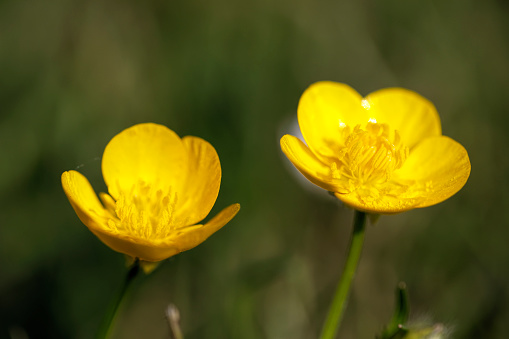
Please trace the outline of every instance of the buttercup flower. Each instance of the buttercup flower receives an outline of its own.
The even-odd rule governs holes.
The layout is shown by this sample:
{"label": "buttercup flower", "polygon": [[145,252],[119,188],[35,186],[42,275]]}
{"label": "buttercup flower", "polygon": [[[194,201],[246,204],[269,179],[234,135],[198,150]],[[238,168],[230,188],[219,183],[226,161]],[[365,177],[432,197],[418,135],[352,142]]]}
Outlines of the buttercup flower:
{"label": "buttercup flower", "polygon": [[151,123],[146,123],[130,127],[114,137],[107,145],[102,158],[102,172],[109,194],[100,193],[102,205],[88,181],[81,173],[72,170],[63,173],[61,178],[64,191],[79,218],[101,241],[114,250],[144,261],[157,262],[198,245],[231,220],[239,210],[239,204],[234,204],[226,208],[205,224],[196,224],[208,215],[218,196],[221,178],[221,169],[218,156],[214,148],[207,142],[197,137],[187,136],[181,139],[176,133],[164,126]]}
{"label": "buttercup flower", "polygon": [[330,82],[319,82],[310,86],[301,97],[298,108],[298,121],[305,143],[290,134],[281,138],[281,148],[290,161],[308,180],[329,191],[346,204],[360,211],[381,214],[389,214],[436,204],[448,199],[462,188],[468,179],[471,167],[468,155],[463,146],[450,138],[442,135],[439,116],[433,104],[415,92],[400,88],[389,88],[376,91],[363,98],[353,89],[345,84]]}

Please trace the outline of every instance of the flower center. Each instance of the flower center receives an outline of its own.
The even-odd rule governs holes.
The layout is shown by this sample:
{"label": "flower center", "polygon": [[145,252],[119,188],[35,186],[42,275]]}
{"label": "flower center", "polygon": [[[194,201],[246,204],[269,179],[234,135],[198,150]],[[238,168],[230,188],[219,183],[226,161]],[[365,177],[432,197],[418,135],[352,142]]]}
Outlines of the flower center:
{"label": "flower center", "polygon": [[174,211],[178,201],[177,193],[171,193],[171,189],[164,191],[161,189],[155,189],[149,184],[140,181],[132,187],[130,191],[122,192],[115,204],[113,214],[116,214],[116,218],[110,218],[107,225],[113,230],[134,237],[144,239],[152,239],[163,238],[167,236],[181,223],[176,220]]}
{"label": "flower center", "polygon": [[359,189],[363,191],[362,196],[378,196],[379,192],[390,179],[394,171],[402,166],[408,156],[409,151],[407,147],[401,143],[401,139],[397,130],[391,131],[390,127],[386,124],[381,124],[370,121],[363,130],[360,125],[355,126],[352,130],[347,126],[342,129],[342,143],[339,150],[337,160],[330,165],[332,178],[340,180],[341,191],[338,193],[349,193]]}

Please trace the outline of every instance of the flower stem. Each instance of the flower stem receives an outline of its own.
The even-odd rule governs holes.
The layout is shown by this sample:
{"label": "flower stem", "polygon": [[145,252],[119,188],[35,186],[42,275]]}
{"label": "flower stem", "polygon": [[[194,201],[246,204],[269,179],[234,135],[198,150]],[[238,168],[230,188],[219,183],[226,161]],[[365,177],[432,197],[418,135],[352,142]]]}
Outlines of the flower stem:
{"label": "flower stem", "polygon": [[354,277],[360,256],[364,240],[366,220],[366,213],[355,210],[353,232],[348,253],[347,260],[344,267],[343,272],[338,285],[326,320],[321,333],[320,339],[334,339],[344,314],[350,289],[351,283]]}
{"label": "flower stem", "polygon": [[118,314],[119,309],[124,300],[125,296],[132,285],[132,283],[140,271],[140,264],[137,258],[131,266],[130,266],[121,289],[111,305],[110,308],[104,318],[101,327],[97,336],[97,339],[104,339],[108,338],[111,334],[116,319]]}

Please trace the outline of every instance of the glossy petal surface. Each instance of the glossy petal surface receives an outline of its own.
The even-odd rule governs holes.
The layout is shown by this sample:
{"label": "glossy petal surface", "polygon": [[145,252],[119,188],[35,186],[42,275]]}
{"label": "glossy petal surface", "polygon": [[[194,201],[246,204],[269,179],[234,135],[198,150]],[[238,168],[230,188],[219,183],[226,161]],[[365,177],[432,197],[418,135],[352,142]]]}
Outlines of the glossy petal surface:
{"label": "glossy petal surface", "polygon": [[177,192],[182,191],[182,184],[187,178],[187,154],[182,141],[176,133],[164,126],[151,123],[145,123],[130,127],[117,135],[108,143],[104,152],[102,162],[102,170],[104,179],[112,197],[118,199],[120,191],[128,191],[139,182],[146,182],[166,190],[170,187]]}
{"label": "glossy petal surface", "polygon": [[368,109],[371,118],[375,119],[379,123],[386,123],[394,129],[398,131],[403,141],[409,148],[413,148],[417,143],[426,138],[441,135],[441,126],[439,117],[435,107],[430,101],[415,92],[401,88],[387,88],[369,94],[366,98],[368,105],[364,105]]}
{"label": "glossy petal surface", "polygon": [[359,195],[355,193],[343,194],[335,193],[335,196],[349,206],[357,210],[369,213],[378,214],[393,214],[403,212],[417,207],[418,203],[418,199],[414,198],[404,199],[405,198],[390,195],[386,195],[377,200],[362,200]]}
{"label": "glossy petal surface", "polygon": [[176,247],[169,244],[166,246],[157,245],[151,242],[144,241],[136,238],[132,238],[123,234],[114,234],[101,230],[96,230],[90,229],[101,241],[113,250],[144,261],[155,262],[163,260],[181,252]]}
{"label": "glossy petal surface", "polygon": [[467,152],[463,146],[449,137],[443,136],[426,139],[417,145],[404,165],[398,172],[398,180],[414,180],[417,192],[423,199],[416,207],[425,207],[439,203],[447,199],[459,191],[465,184],[469,176],[471,170],[471,166]]}
{"label": "glossy petal surface", "polygon": [[193,248],[200,244],[230,221],[236,215],[240,209],[240,204],[233,204],[225,209],[204,225],[199,224],[195,225],[182,227],[178,229],[166,238],[157,240],[152,242],[141,241],[138,239],[133,239],[128,236],[120,235],[113,235],[100,230],[91,230],[95,235],[108,246],[118,252],[150,262],[157,262],[179,253]]}
{"label": "glossy petal surface", "polygon": [[237,214],[240,209],[240,204],[233,204],[223,210],[208,222],[203,225],[194,225],[181,230],[181,232],[176,234],[172,241],[173,243],[177,245],[180,252],[190,249],[197,246],[226,224]]}
{"label": "glossy petal surface", "polygon": [[292,163],[305,177],[316,185],[329,191],[334,191],[338,188],[335,184],[335,180],[330,175],[330,168],[315,156],[312,152],[302,141],[295,137],[290,135],[286,135],[281,138],[281,148],[284,153]]}
{"label": "glossy petal surface", "polygon": [[219,191],[221,179],[221,169],[218,155],[213,147],[206,141],[198,137],[186,136],[182,140],[188,156],[188,173],[193,175],[188,175],[185,185],[185,189],[181,193],[177,207],[177,213],[188,218],[186,223],[193,224],[203,220],[208,214],[212,208],[217,198]]}
{"label": "glossy petal surface", "polygon": [[97,196],[89,182],[81,173],[73,170],[62,173],[61,178],[63,189],[76,213],[82,222],[89,227],[96,229],[102,228],[104,224],[104,220],[108,215],[108,213],[100,202]]}
{"label": "glossy petal surface", "polygon": [[298,109],[298,117],[299,125],[305,141],[312,151],[319,157],[334,157],[336,151],[335,146],[337,143],[342,126],[347,125],[354,126],[361,123],[365,124],[369,118],[367,111],[361,106],[362,98],[355,90],[345,84],[330,82],[319,82],[310,86],[303,94],[299,102]]}

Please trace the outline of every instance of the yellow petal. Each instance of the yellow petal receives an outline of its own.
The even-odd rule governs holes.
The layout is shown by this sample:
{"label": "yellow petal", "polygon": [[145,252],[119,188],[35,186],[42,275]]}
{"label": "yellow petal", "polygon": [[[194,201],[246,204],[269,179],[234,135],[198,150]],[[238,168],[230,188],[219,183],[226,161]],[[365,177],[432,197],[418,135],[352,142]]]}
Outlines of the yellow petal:
{"label": "yellow petal", "polygon": [[182,139],[184,145],[188,153],[188,174],[185,188],[180,195],[177,207],[175,212],[178,213],[177,218],[185,218],[186,224],[191,225],[201,221],[206,217],[212,208],[217,198],[219,191],[221,179],[221,170],[219,158],[213,146],[205,140],[197,137],[187,136]]}
{"label": "yellow petal", "polygon": [[151,241],[131,238],[125,235],[117,234],[111,234],[105,230],[97,229],[90,229],[102,242],[112,249],[116,251],[141,260],[152,262],[160,261],[179,253],[178,247],[172,243],[167,244],[164,246],[156,245]]}
{"label": "yellow petal", "polygon": [[373,92],[366,97],[368,104],[364,106],[370,114],[370,118],[375,119],[379,123],[386,123],[393,129],[398,130],[404,144],[411,149],[422,140],[426,138],[441,135],[441,128],[440,119],[435,107],[429,100],[414,92],[406,89],[398,88],[388,88]]}
{"label": "yellow petal", "polygon": [[281,138],[280,142],[282,151],[297,169],[309,180],[316,185],[329,191],[336,191],[337,187],[336,182],[332,177],[330,167],[317,158],[305,144],[299,139],[290,135],[286,135]]}
{"label": "yellow petal", "polygon": [[471,166],[467,152],[463,146],[449,137],[443,136],[425,139],[413,149],[402,168],[397,171],[397,180],[402,180],[406,181],[413,180],[416,182],[414,195],[418,194],[422,197],[422,201],[415,207],[425,207],[439,203],[447,199],[459,191],[465,184],[470,174]]}
{"label": "yellow petal", "polygon": [[101,201],[106,209],[113,215],[115,215],[116,212],[115,211],[116,203],[114,199],[108,194],[103,192],[102,191],[99,195]]}
{"label": "yellow petal", "polygon": [[[346,204],[358,210],[371,213],[386,214],[398,213],[415,208],[426,207],[444,201],[460,190],[466,182],[470,173],[470,164],[467,152],[462,145],[447,137],[441,136],[427,139],[418,144],[412,151],[402,168],[394,172],[393,180],[395,184],[395,190],[385,192],[376,200],[371,200],[365,195],[357,191],[347,194],[336,193],[336,196]],[[397,183],[409,186],[403,192],[398,188]]]}
{"label": "yellow petal", "polygon": [[78,217],[87,227],[97,229],[102,227],[104,220],[104,218],[108,216],[108,213],[101,204],[88,180],[79,172],[71,170],[63,173],[61,179],[63,189]]}
{"label": "yellow petal", "polygon": [[118,199],[120,191],[130,191],[133,186],[141,181],[155,187],[161,188],[166,191],[170,186],[173,192],[181,192],[182,184],[186,180],[187,166],[187,155],[183,143],[176,133],[164,126],[151,123],[146,123],[133,126],[116,135],[107,145],[103,155],[102,166],[103,177],[108,187],[109,192],[113,198]]}
{"label": "yellow petal", "polygon": [[104,230],[91,230],[101,241],[111,248],[116,251],[141,260],[151,262],[155,262],[163,260],[179,253],[197,246],[204,241],[211,235],[227,223],[236,215],[240,208],[240,204],[235,204],[226,208],[204,225],[196,225],[183,227],[165,239],[147,240],[135,239],[125,235],[115,234],[111,234]]}
{"label": "yellow petal", "polygon": [[354,127],[358,124],[365,125],[369,119],[368,112],[361,106],[362,97],[353,89],[347,85],[333,82],[317,82],[309,87],[303,94],[299,102],[298,109],[298,117],[299,125],[305,141],[311,150],[320,157],[333,157],[337,156],[335,146],[341,138],[340,130],[345,125]]}
{"label": "yellow petal", "polygon": [[88,180],[81,174],[75,171],[69,171],[62,174],[62,182],[63,188],[70,202],[80,219],[101,241],[114,250],[131,256],[140,258],[144,260],[157,261],[152,259],[162,258],[161,260],[179,252],[175,249],[168,248],[164,249],[158,248],[154,248],[149,242],[137,239],[128,238],[128,236],[110,233],[103,223],[109,215],[99,201]]}
{"label": "yellow petal", "polygon": [[421,200],[418,196],[413,198],[401,196],[387,195],[382,195],[378,200],[367,200],[356,191],[347,194],[335,193],[335,196],[348,206],[357,210],[364,212],[376,214],[392,214],[414,209]]}
{"label": "yellow petal", "polygon": [[240,209],[240,204],[233,204],[224,209],[208,222],[204,225],[199,225],[189,226],[181,229],[181,233],[173,238],[172,236],[172,241],[178,248],[180,252],[188,250],[195,247],[203,242],[210,236],[225,225],[237,214]]}

